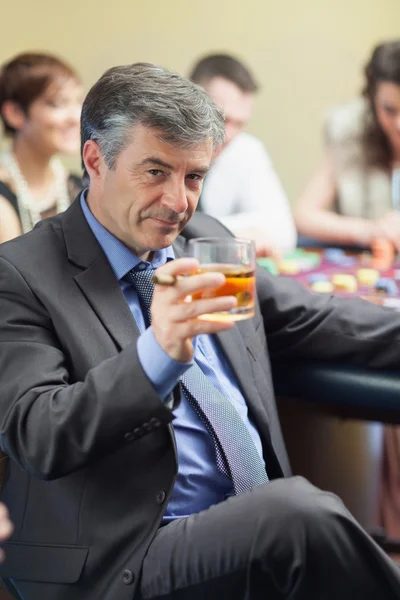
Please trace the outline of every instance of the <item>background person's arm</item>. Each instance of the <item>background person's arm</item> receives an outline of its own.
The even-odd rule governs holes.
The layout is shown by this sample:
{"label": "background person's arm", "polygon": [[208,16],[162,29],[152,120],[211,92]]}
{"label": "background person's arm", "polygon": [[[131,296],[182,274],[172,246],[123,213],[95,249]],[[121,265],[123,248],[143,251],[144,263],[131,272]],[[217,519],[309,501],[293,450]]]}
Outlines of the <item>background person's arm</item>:
{"label": "background person's arm", "polygon": [[294,216],[298,233],[305,236],[337,244],[349,245],[368,246],[374,237],[379,234],[379,229],[374,221],[366,219],[339,215],[333,212],[337,192],[334,172],[331,160],[328,153],[319,168],[310,181],[297,202],[294,211]]}
{"label": "background person's arm", "polygon": [[8,200],[2,196],[0,196],[0,243],[10,240],[22,234],[20,223],[17,215],[14,209]]}
{"label": "background person's arm", "polygon": [[[8,509],[4,503],[0,502],[0,544],[2,544],[10,537],[13,532],[14,528],[10,520],[9,515]],[[0,548],[0,562],[4,562],[3,561],[5,557],[4,551]]]}

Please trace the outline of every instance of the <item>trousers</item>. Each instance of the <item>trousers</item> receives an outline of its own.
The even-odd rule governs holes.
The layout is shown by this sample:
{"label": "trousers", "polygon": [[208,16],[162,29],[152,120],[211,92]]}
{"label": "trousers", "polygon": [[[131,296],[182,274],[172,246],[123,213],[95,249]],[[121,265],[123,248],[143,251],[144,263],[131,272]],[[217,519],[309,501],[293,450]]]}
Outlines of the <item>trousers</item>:
{"label": "trousers", "polygon": [[282,600],[352,600],[356,599],[369,600],[400,599],[400,568],[375,543],[352,516],[338,497],[320,490],[301,477],[270,481],[241,495],[233,497],[200,513],[174,521],[159,529],[144,559],[138,598],[142,600],[161,598],[167,600]]}

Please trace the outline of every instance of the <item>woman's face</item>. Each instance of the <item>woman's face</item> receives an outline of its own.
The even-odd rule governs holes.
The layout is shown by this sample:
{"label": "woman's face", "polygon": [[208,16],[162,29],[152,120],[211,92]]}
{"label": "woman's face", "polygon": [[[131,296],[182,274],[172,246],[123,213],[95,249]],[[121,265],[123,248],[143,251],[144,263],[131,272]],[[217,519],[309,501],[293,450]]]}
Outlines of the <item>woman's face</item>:
{"label": "woman's face", "polygon": [[61,82],[57,81],[50,85],[48,89],[29,106],[27,114],[17,135],[24,137],[37,147],[40,152],[49,156],[60,153],[65,154],[70,154],[78,152],[80,143],[80,117],[83,99],[83,87],[73,79],[66,79]]}
{"label": "woman's face", "polygon": [[392,148],[400,150],[400,85],[390,82],[380,82],[377,86],[374,99],[375,109],[378,121],[382,129],[388,138]]}

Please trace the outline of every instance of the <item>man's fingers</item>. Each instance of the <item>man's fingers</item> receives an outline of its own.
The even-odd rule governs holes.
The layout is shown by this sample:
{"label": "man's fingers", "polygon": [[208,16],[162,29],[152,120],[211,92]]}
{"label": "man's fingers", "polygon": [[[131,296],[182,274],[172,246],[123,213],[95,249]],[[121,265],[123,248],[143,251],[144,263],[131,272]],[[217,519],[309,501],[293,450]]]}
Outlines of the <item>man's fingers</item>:
{"label": "man's fingers", "polygon": [[[168,294],[168,297],[171,302],[175,302],[191,294],[204,289],[211,289],[221,287],[225,282],[225,276],[219,272],[210,272],[195,274],[198,270],[199,266],[197,259],[183,258],[170,262],[156,270],[155,275],[155,280],[156,288],[164,294]],[[162,299],[166,300],[165,295]]]}
{"label": "man's fingers", "polygon": [[192,339],[198,335],[219,333],[233,328],[235,324],[235,321],[211,321],[200,319],[193,319],[175,324],[175,334],[180,340]]}
{"label": "man's fingers", "polygon": [[185,277],[179,279],[176,285],[174,291],[179,297],[186,296],[202,290],[219,288],[225,283],[226,279],[222,273],[216,272],[209,272]]}
{"label": "man's fingers", "polygon": [[160,279],[160,284],[158,286],[156,278],[156,287],[164,294],[163,298],[164,302],[168,298],[172,303],[179,301],[187,296],[199,291],[209,289],[214,289],[222,286],[225,282],[225,277],[222,273],[216,272],[209,272],[195,275],[182,276],[178,276],[175,282],[171,274],[162,273],[157,270],[155,276]]}
{"label": "man's fingers", "polygon": [[189,302],[173,306],[170,313],[171,319],[175,322],[182,322],[196,318],[201,315],[218,312],[228,311],[237,306],[237,299],[232,296],[224,296],[226,297],[221,297],[206,299],[202,299]]}
{"label": "man's fingers", "polygon": [[189,274],[194,273],[198,270],[199,266],[199,261],[194,258],[184,257],[186,258],[180,258],[175,260],[169,261],[160,267],[156,271],[156,275],[171,275],[175,276],[180,275],[185,275]]}

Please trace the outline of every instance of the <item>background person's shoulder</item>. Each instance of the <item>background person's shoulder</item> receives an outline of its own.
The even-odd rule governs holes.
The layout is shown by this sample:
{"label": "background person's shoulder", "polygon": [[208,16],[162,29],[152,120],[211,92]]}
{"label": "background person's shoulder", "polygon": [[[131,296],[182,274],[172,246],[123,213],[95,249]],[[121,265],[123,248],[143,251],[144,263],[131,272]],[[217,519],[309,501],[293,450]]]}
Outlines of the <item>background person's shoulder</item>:
{"label": "background person's shoulder", "polygon": [[259,152],[261,150],[265,152],[265,146],[261,139],[251,134],[246,132],[242,132],[235,137],[229,145],[227,149],[231,148],[232,152],[239,153]]}
{"label": "background person's shoulder", "polygon": [[330,108],[326,111],[324,123],[325,125],[325,134],[328,142],[337,143],[343,142],[349,139],[357,137],[362,133],[365,116],[367,109],[366,101],[362,98],[358,97],[347,102]]}
{"label": "background person's shoulder", "polygon": [[0,257],[8,261],[18,268],[21,267],[25,268],[29,265],[33,265],[45,269],[48,262],[54,254],[57,246],[62,247],[62,242],[60,238],[61,230],[60,223],[60,215],[49,219],[45,219],[38,223],[34,229],[9,241],[0,244]]}

